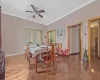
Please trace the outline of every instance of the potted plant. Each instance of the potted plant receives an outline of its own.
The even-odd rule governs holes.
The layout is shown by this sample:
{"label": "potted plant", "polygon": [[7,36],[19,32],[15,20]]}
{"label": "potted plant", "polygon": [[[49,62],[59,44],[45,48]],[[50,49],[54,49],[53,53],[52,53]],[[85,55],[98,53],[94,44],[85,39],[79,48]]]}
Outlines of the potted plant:
{"label": "potted plant", "polygon": [[53,44],[53,39],[51,37],[50,42],[50,44]]}
{"label": "potted plant", "polygon": [[88,60],[87,50],[85,46],[83,58],[83,61],[87,62]]}

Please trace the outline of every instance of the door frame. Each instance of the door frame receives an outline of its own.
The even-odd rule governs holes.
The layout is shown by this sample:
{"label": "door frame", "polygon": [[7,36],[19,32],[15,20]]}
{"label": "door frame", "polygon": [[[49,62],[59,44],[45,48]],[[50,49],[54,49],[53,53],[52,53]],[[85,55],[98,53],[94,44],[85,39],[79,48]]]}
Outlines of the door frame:
{"label": "door frame", "polygon": [[55,42],[56,40],[56,29],[52,30],[49,30],[47,33],[47,41],[49,44],[49,32],[55,31]]}
{"label": "door frame", "polygon": [[76,25],[80,25],[80,30],[81,28],[80,35],[80,48],[81,46],[80,51],[80,55],[82,60],[82,56],[83,44],[82,39],[83,41],[83,34],[82,36],[83,28],[82,27],[83,23],[81,22],[78,23],[67,27],[68,31],[68,55],[70,52],[70,28],[72,28],[76,26]]}
{"label": "door frame", "polygon": [[99,17],[93,18],[88,20],[88,57],[89,55],[88,60],[91,61],[91,53],[90,55],[91,51],[91,21],[94,21],[100,19],[100,15]]}
{"label": "door frame", "polygon": [[0,50],[2,45],[2,41],[1,30],[1,4],[0,7]]}

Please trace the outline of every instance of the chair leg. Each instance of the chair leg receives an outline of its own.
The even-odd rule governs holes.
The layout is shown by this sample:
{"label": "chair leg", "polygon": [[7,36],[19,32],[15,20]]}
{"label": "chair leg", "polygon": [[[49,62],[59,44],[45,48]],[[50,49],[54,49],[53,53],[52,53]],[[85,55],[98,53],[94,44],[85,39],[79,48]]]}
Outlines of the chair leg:
{"label": "chair leg", "polygon": [[66,61],[66,55],[65,57],[65,63]]}
{"label": "chair leg", "polygon": [[62,56],[60,54],[59,59],[59,61],[62,61]]}
{"label": "chair leg", "polygon": [[58,62],[61,61],[61,57],[62,56],[58,55]]}
{"label": "chair leg", "polygon": [[30,67],[30,60],[28,60],[29,64]]}
{"label": "chair leg", "polygon": [[46,63],[47,69],[47,75],[48,73],[48,62]]}
{"label": "chair leg", "polygon": [[36,55],[35,66],[35,72],[38,73],[37,68],[37,57]]}
{"label": "chair leg", "polygon": [[55,64],[54,60],[53,63],[53,69],[55,65]]}
{"label": "chair leg", "polygon": [[24,54],[28,61],[28,58],[26,52]]}
{"label": "chair leg", "polygon": [[41,67],[43,70],[43,62],[41,62]]}

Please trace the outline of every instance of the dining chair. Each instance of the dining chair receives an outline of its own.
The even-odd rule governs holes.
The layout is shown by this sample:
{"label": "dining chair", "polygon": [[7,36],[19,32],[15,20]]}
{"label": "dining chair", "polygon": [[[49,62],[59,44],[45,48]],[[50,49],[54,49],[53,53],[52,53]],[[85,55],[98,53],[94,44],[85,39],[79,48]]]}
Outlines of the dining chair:
{"label": "dining chair", "polygon": [[55,48],[56,52],[57,61],[60,61],[61,59],[61,55],[62,51],[61,53],[62,45],[62,43],[55,43],[55,46],[56,50]]}
{"label": "dining chair", "polygon": [[[34,65],[35,63],[35,62],[36,59],[32,57],[33,55],[30,51],[29,46],[33,44],[27,44],[26,47],[25,51],[25,55],[29,64],[29,67],[31,64],[32,66],[31,61],[34,61]],[[37,63],[41,63],[42,66],[42,63],[40,62],[44,62],[43,61],[39,59],[39,55],[37,55]]]}
{"label": "dining chair", "polygon": [[[50,44],[50,45],[47,45],[47,54],[44,56],[44,62],[46,64],[46,71],[48,75],[48,72],[49,71],[48,68],[49,68],[49,64],[51,64],[52,63],[53,64],[52,67],[54,68],[56,63],[56,52],[55,52],[55,44]],[[51,48],[51,49],[50,48]],[[50,50],[49,50],[50,49]]]}
{"label": "dining chair", "polygon": [[32,58],[32,55],[29,50],[29,44],[27,44],[25,48],[25,55],[27,60],[29,64],[29,67],[31,65],[30,62]]}
{"label": "dining chair", "polygon": [[58,58],[59,56],[58,61],[63,60],[67,61],[66,60],[66,57],[69,57],[68,50],[69,49],[62,49],[62,43],[56,43],[56,47],[57,45],[56,50]]}
{"label": "dining chair", "polygon": [[32,42],[28,42],[29,45],[32,45],[34,43]]}
{"label": "dining chair", "polygon": [[45,45],[45,42],[41,42],[41,45]]}

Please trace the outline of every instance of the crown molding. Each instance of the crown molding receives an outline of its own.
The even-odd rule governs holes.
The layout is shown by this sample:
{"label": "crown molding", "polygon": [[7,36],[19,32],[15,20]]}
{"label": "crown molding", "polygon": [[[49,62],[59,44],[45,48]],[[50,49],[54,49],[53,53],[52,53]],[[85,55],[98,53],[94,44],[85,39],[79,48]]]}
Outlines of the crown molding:
{"label": "crown molding", "polygon": [[4,12],[1,13],[7,15],[18,18],[25,20],[27,20],[35,23],[38,24],[45,26],[48,26],[45,24],[43,24],[36,21],[31,20],[27,18],[15,15],[10,13]]}
{"label": "crown molding", "polygon": [[96,1],[97,0],[91,0],[85,3],[79,7],[75,9],[74,9],[61,17],[60,17],[57,19],[46,25],[48,26],[59,20],[63,18],[76,11],[92,3]]}

